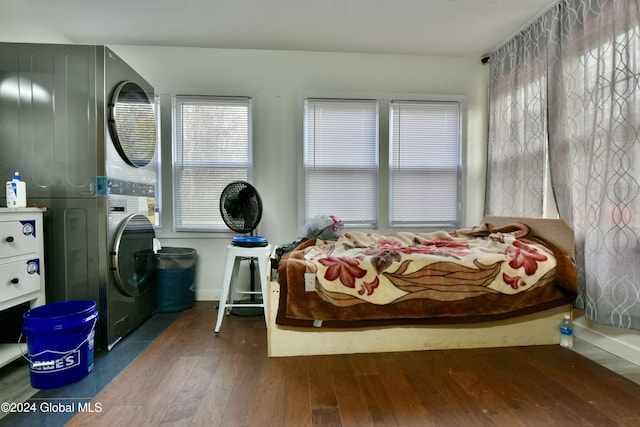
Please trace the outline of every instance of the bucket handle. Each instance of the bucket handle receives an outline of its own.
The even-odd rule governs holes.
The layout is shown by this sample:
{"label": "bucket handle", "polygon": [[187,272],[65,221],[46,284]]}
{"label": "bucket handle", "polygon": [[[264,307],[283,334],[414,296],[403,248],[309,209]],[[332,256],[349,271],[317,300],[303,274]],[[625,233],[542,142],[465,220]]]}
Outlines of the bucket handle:
{"label": "bucket handle", "polygon": [[[88,342],[90,334],[75,348],[68,351],[60,357],[51,361],[43,362],[35,362],[30,359],[27,355],[29,350],[23,352],[22,341],[23,333],[21,332],[18,338],[18,344],[21,355],[25,360],[29,362],[31,368],[35,368],[44,367],[54,366],[58,361],[62,360],[71,354],[79,350],[84,344]],[[97,322],[97,317],[93,319],[93,324],[90,331],[95,331],[95,326]]]}

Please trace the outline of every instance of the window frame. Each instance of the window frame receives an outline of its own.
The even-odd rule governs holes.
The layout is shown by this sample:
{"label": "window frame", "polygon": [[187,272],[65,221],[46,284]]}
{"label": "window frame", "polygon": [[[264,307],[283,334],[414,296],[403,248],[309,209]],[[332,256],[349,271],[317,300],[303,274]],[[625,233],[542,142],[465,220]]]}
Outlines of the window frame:
{"label": "window frame", "polygon": [[[325,103],[328,104],[332,103],[356,104],[366,105],[371,104],[375,109],[375,134],[373,144],[375,146],[373,159],[373,172],[375,176],[372,190],[375,194],[376,198],[373,202],[373,217],[370,222],[366,220],[358,221],[349,221],[341,218],[347,226],[358,227],[375,228],[378,222],[379,200],[379,195],[380,145],[379,138],[380,134],[379,123],[379,103],[376,99],[362,98],[337,98],[315,97],[309,97],[304,99],[303,118],[303,158],[302,162],[303,174],[303,218],[309,218],[313,215],[325,214],[327,212],[315,212],[311,214],[307,211],[307,199],[306,195],[309,182],[309,176],[307,164],[307,159],[309,150],[309,146],[307,142],[308,132],[308,119],[307,108],[310,101],[319,104]],[[369,170],[369,168],[355,167],[345,167],[341,168],[334,165],[325,169],[331,169],[340,170],[344,172],[356,172],[360,170]]]}
{"label": "window frame", "polygon": [[[458,228],[461,226],[462,204],[461,194],[462,184],[462,172],[463,168],[462,164],[463,142],[462,138],[463,126],[462,102],[457,100],[415,100],[393,99],[389,102],[389,154],[388,177],[389,186],[388,197],[389,202],[388,211],[388,219],[390,228],[413,228],[417,227],[422,228]],[[394,220],[393,213],[393,206],[394,194],[393,190],[394,168],[393,154],[396,149],[394,145],[394,136],[395,130],[393,127],[394,120],[392,116],[394,104],[407,106],[411,105],[428,106],[441,104],[442,105],[453,105],[457,111],[457,128],[455,132],[457,140],[455,149],[457,156],[455,163],[455,172],[456,176],[455,189],[456,198],[455,205],[455,217],[454,221],[438,220],[430,221],[426,220],[406,221]],[[421,166],[413,169],[419,171],[433,170],[434,169]]]}
{"label": "window frame", "polygon": [[[190,225],[181,222],[182,218],[179,207],[181,200],[180,193],[180,170],[186,166],[198,168],[215,170],[224,168],[241,170],[246,172],[246,178],[241,179],[252,183],[253,175],[253,115],[252,111],[253,101],[251,96],[238,96],[173,94],[172,99],[172,119],[173,123],[172,154],[173,209],[173,229],[177,232],[197,232],[230,233],[229,229],[223,221],[208,225],[203,223]],[[234,105],[247,105],[247,162],[239,162],[210,161],[206,162],[184,162],[178,159],[181,150],[179,146],[184,146],[179,135],[182,129],[181,123],[182,119],[178,117],[181,105],[191,102],[195,103],[200,102],[212,105],[221,105],[225,104]],[[219,195],[211,203],[211,208],[218,216],[219,208]]]}
{"label": "window frame", "polygon": [[458,224],[449,227],[445,224],[435,224],[411,225],[412,230],[419,232],[427,232],[443,229],[443,225],[450,229],[460,228],[465,222],[467,205],[466,194],[468,174],[467,157],[468,102],[466,95],[450,94],[375,93],[360,93],[312,92],[299,94],[300,115],[299,115],[301,146],[299,153],[298,172],[298,224],[301,228],[308,219],[305,212],[305,181],[304,148],[305,129],[304,125],[305,115],[304,102],[308,99],[328,98],[335,99],[378,100],[378,159],[378,205],[376,226],[371,227],[345,224],[344,230],[374,230],[380,233],[388,233],[406,230],[408,226],[393,226],[390,222],[390,181],[389,163],[390,137],[389,132],[390,122],[390,102],[395,101],[458,102],[460,107],[460,134],[458,204]]}

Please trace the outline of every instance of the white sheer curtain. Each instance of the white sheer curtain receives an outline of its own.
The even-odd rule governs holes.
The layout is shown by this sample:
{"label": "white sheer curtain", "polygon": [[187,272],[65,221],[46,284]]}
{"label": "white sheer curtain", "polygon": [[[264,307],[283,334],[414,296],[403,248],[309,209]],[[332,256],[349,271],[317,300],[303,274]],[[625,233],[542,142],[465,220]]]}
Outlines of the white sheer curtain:
{"label": "white sheer curtain", "polygon": [[530,216],[537,217],[543,214],[543,194],[546,166],[547,126],[546,115],[547,91],[546,74],[547,66],[545,46],[549,43],[544,18],[525,30],[491,55],[490,102],[488,160],[487,171],[486,214],[497,215]]}
{"label": "white sheer curtain", "polygon": [[[538,119],[541,124],[546,119],[546,134],[551,181],[560,217],[564,219],[575,229],[576,259],[580,272],[580,293],[575,305],[585,310],[587,318],[602,324],[640,329],[640,138],[640,20],[637,0],[564,0],[519,35],[523,47],[511,54],[515,58],[535,58],[526,64],[536,63],[543,67],[533,78],[528,66],[518,66],[515,71],[525,82],[510,90],[514,96],[528,84],[539,84],[545,98]],[[512,106],[495,105],[500,78],[499,57],[504,47],[491,56],[491,122],[507,120],[499,126],[517,129],[527,117],[518,111],[531,111],[531,103],[522,97]],[[487,213],[536,214],[532,202],[514,198],[508,202],[519,204],[515,208],[494,193],[504,191],[499,182],[506,182],[506,191],[514,191],[508,173],[497,180],[495,172],[488,173]],[[494,162],[501,157],[501,133],[493,131],[490,136],[489,167],[494,168]],[[526,134],[507,140],[524,152],[531,144]],[[531,155],[530,168],[540,168],[540,157]],[[544,186],[532,172],[532,185],[542,191]],[[513,175],[512,182],[522,181],[522,171]],[[509,147],[504,151],[516,150]]]}
{"label": "white sheer curtain", "polygon": [[640,22],[637,0],[585,1],[572,0],[561,2],[553,31],[559,38],[550,51],[549,88],[549,141],[552,183],[560,216],[572,225],[575,232],[577,262],[580,268],[580,291],[576,306],[585,309],[586,317],[601,324],[640,329]]}

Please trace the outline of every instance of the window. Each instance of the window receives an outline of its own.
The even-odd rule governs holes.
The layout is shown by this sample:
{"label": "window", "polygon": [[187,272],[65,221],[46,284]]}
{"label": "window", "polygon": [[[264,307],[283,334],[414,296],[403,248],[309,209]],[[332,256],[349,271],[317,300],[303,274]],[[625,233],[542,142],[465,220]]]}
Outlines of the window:
{"label": "window", "polygon": [[461,197],[462,173],[461,168],[463,99],[456,97],[441,101],[375,99],[371,100],[309,99],[305,100],[304,157],[305,186],[304,203],[304,221],[318,214],[334,215],[350,226],[384,229],[391,227],[459,227],[461,220]]}
{"label": "window", "polygon": [[228,98],[204,96],[175,96],[175,134],[174,177],[175,225],[177,230],[228,230],[219,212],[219,199],[223,189],[229,183],[236,180],[251,180],[251,98]]}
{"label": "window", "polygon": [[392,101],[390,105],[390,150],[389,154],[390,202],[389,218],[391,226],[418,225],[459,226],[460,152],[461,146],[460,102],[450,102]]}
{"label": "window", "polygon": [[378,115],[377,100],[348,100],[308,99],[305,103],[305,148],[304,159],[305,181],[305,219],[322,214],[333,214],[348,225],[376,226],[377,217],[378,145]]}

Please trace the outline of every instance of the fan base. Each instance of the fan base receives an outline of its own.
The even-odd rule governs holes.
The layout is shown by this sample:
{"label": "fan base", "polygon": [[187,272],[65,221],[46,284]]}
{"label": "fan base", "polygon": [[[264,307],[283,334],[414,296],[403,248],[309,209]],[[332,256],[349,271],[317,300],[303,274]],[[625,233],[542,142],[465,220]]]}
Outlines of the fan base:
{"label": "fan base", "polygon": [[268,245],[268,241],[264,237],[258,236],[237,236],[232,239],[232,244],[236,246],[252,248],[250,247],[264,247]]}

